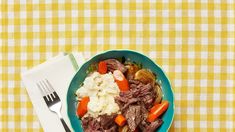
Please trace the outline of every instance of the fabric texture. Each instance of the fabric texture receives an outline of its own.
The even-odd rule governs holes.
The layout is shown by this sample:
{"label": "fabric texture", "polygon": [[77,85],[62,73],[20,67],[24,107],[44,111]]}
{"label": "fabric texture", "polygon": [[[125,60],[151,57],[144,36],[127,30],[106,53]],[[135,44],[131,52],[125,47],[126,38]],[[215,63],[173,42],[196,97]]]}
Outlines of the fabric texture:
{"label": "fabric texture", "polygon": [[0,131],[42,131],[41,127],[20,77],[20,73],[33,66],[37,65],[60,52],[83,52],[86,59],[105,50],[114,49],[130,49],[139,51],[148,56],[161,66],[169,77],[174,91],[175,99],[175,116],[170,131],[235,131],[235,118],[234,114],[235,102],[235,91],[234,87],[235,77],[235,73],[234,69],[235,63],[235,48],[234,43],[235,29],[234,25],[235,21],[235,2],[232,0],[192,0],[188,1],[182,0],[165,0],[161,1],[149,0],[131,0],[113,1],[99,0],[71,1],[59,0],[59,2],[47,0],[23,0],[19,1],[7,0],[0,0],[0,48],[1,52],[0,59],[0,79]]}
{"label": "fabric texture", "polygon": [[26,89],[33,106],[35,112],[40,122],[41,126],[45,132],[64,132],[64,128],[57,114],[49,110],[42,96],[46,94],[39,90],[41,89],[36,85],[38,85],[42,86],[40,83],[46,79],[49,81],[54,90],[58,95],[61,101],[62,106],[60,111],[63,118],[66,123],[71,130],[72,128],[70,125],[69,119],[67,115],[67,100],[66,102],[67,94],[67,89],[79,66],[84,63],[84,59],[81,53],[77,53],[70,54],[66,54],[64,55],[60,54],[41,64],[36,66],[31,69],[27,71],[22,73],[21,76],[24,86]]}

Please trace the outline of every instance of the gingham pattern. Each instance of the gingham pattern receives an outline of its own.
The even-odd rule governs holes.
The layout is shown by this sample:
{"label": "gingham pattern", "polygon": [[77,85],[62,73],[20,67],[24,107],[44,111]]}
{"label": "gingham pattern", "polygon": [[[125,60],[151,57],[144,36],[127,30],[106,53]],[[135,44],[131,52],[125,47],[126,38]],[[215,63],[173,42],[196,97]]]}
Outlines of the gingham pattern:
{"label": "gingham pattern", "polygon": [[1,66],[0,71],[1,77],[0,88],[0,131],[43,131],[39,123],[25,89],[21,82],[20,73],[25,70],[42,62],[61,51],[78,51],[83,52],[86,59],[104,50],[120,48],[132,49],[142,52],[150,57],[157,63],[163,67],[171,81],[175,95],[175,117],[170,131],[235,131],[235,120],[234,111],[235,105],[234,98],[235,92],[234,88],[235,74],[234,68],[235,64],[235,48],[234,44],[235,32],[234,22],[235,2],[232,0],[203,0],[199,1],[171,0],[158,1],[152,0],[148,1],[142,0],[131,1],[125,0],[116,2],[99,0],[95,1],[91,0],[79,1],[76,0],[70,1],[59,0],[59,2],[46,0],[41,1],[37,0],[23,0],[19,1],[7,0],[0,0],[0,43],[1,49],[0,62]]}

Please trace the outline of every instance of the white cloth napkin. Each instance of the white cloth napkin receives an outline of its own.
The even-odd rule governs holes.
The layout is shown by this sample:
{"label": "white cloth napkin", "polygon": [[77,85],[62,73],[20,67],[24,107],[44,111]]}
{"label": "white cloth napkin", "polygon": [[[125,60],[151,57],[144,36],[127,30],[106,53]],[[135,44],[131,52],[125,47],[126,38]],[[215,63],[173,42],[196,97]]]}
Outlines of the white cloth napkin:
{"label": "white cloth napkin", "polygon": [[66,123],[72,131],[71,127],[67,114],[66,98],[67,90],[69,86],[71,80],[80,66],[83,64],[84,60],[83,55],[80,53],[73,53],[71,54],[60,54],[57,56],[23,73],[22,74],[22,79],[32,103],[41,124],[45,132],[63,132],[65,131],[61,122],[60,121],[59,117],[54,113],[49,110],[41,95],[40,91],[37,86],[36,83],[41,80],[46,79],[51,83],[54,89],[57,93],[61,99],[62,103],[61,113]]}

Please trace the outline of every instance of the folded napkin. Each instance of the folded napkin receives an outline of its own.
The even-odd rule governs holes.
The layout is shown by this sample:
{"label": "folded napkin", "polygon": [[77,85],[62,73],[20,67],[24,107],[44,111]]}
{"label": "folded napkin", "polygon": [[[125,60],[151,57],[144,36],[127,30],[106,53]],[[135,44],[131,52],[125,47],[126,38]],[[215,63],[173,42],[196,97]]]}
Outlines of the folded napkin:
{"label": "folded napkin", "polygon": [[41,124],[45,132],[63,132],[65,131],[61,122],[60,121],[59,117],[54,113],[49,110],[41,95],[40,91],[37,86],[36,83],[41,80],[46,79],[51,83],[54,89],[57,93],[61,99],[62,103],[61,113],[66,123],[70,128],[72,131],[71,127],[67,114],[66,98],[67,90],[69,86],[71,80],[80,66],[84,63],[84,59],[81,53],[74,53],[72,54],[60,54],[57,56],[23,73],[22,74],[22,79],[32,103]]}

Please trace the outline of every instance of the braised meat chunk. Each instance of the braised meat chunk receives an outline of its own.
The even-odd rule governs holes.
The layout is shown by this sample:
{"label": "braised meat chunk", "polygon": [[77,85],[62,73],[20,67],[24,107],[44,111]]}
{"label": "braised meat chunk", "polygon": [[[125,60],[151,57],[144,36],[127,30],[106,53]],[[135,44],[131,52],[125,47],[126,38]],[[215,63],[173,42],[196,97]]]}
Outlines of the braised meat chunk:
{"label": "braised meat chunk", "polygon": [[[142,131],[151,131],[153,127],[154,129],[156,123],[151,123],[146,122],[148,111],[147,109],[149,109],[152,107],[156,97],[156,94],[154,89],[151,84],[144,84],[138,80],[129,80],[130,86],[130,90],[125,92],[120,92],[119,97],[118,95],[115,99],[115,101],[119,106],[122,112],[127,120],[128,128],[129,126],[130,131],[133,131],[139,126]],[[156,129],[155,127],[154,131]]]}
{"label": "braised meat chunk", "polygon": [[140,117],[141,111],[141,107],[137,105],[135,106],[130,106],[129,109],[128,108],[125,114],[125,116],[127,120],[128,125],[131,131],[135,131],[135,130],[141,121],[141,115]]}
{"label": "braised meat chunk", "polygon": [[84,131],[85,132],[116,132],[118,128],[118,127],[114,121],[114,119],[116,116],[116,114],[110,115],[104,114],[106,115],[102,115],[97,118],[89,117],[84,117],[82,120],[82,124]]}
{"label": "braised meat chunk", "polygon": [[106,62],[108,71],[113,72],[115,70],[119,70],[123,73],[124,73],[128,70],[127,69],[122,63],[115,59],[108,59],[103,61]]}
{"label": "braised meat chunk", "polygon": [[150,123],[144,120],[143,119],[139,125],[140,130],[143,132],[153,132],[163,123],[162,119],[158,119],[155,121]]}

